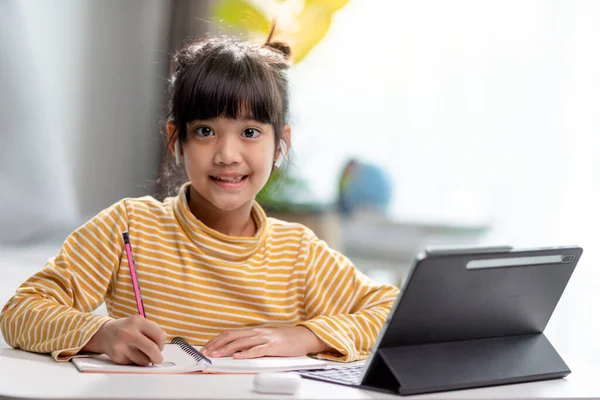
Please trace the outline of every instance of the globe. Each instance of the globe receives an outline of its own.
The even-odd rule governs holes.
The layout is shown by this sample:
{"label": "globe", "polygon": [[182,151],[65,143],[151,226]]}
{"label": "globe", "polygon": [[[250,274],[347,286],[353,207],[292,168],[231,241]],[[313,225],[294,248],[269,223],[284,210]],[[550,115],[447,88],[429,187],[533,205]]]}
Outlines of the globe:
{"label": "globe", "polygon": [[367,209],[371,211],[377,211],[385,213],[390,206],[393,190],[393,186],[390,178],[384,169],[374,164],[361,161],[352,158],[346,165],[340,178],[338,204],[341,212],[345,214],[351,214],[360,209]]}

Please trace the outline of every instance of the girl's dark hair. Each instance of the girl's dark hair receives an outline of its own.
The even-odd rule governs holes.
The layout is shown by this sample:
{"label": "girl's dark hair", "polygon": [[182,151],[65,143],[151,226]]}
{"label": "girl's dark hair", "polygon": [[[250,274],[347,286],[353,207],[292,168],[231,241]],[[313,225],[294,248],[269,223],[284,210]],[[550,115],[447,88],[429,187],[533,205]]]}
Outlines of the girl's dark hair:
{"label": "girl's dark hair", "polygon": [[[233,118],[249,118],[272,125],[274,129],[277,149],[283,136],[283,127],[288,122],[289,104],[289,92],[286,71],[289,66],[290,49],[284,42],[270,42],[271,34],[267,42],[262,46],[226,37],[214,37],[195,42],[177,52],[173,58],[172,73],[169,83],[168,113],[167,120],[175,123],[179,139],[184,144],[187,139],[186,123],[199,119],[211,119],[219,117]],[[173,192],[174,186],[171,177],[164,174],[158,182],[168,185],[167,192]]]}

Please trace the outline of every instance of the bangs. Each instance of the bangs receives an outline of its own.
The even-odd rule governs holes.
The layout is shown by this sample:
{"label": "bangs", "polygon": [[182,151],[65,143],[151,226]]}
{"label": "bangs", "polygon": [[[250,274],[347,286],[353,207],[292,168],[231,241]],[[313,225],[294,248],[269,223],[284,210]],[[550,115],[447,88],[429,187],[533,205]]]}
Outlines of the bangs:
{"label": "bangs", "polygon": [[236,119],[251,119],[277,127],[282,124],[285,117],[282,97],[275,78],[265,66],[258,63],[256,59],[230,51],[213,56],[207,55],[202,61],[191,66],[177,81],[173,98],[173,116],[180,127],[180,133],[185,132],[185,124],[194,120],[206,120],[221,117]]}

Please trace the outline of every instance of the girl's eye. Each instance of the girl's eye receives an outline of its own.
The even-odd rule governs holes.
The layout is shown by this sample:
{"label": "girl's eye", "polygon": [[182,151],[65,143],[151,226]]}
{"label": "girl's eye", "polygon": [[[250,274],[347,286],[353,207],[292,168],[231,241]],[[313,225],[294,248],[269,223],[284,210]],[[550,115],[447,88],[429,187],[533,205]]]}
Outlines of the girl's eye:
{"label": "girl's eye", "polygon": [[248,128],[244,130],[243,135],[246,138],[257,138],[259,135],[260,137],[260,132],[257,130],[253,128]]}
{"label": "girl's eye", "polygon": [[214,135],[214,134],[213,130],[209,127],[205,126],[202,126],[197,128],[196,127],[195,131],[197,135],[202,137],[206,137]]}

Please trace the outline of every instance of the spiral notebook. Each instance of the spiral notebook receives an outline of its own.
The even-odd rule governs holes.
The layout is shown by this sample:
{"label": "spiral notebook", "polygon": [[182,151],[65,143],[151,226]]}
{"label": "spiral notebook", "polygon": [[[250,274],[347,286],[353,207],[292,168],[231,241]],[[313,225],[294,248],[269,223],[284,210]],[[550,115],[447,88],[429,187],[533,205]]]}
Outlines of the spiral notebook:
{"label": "spiral notebook", "polygon": [[201,354],[197,348],[186,342],[183,338],[177,337],[170,344],[166,344],[162,352],[163,356],[163,363],[156,365],[143,366],[121,365],[115,364],[105,355],[77,357],[70,360],[79,371],[89,373],[122,373],[145,374],[174,374],[198,372],[203,373],[242,373],[277,372],[295,370],[327,368],[328,362],[307,357],[266,357],[240,360],[231,357],[215,358],[209,358]]}

